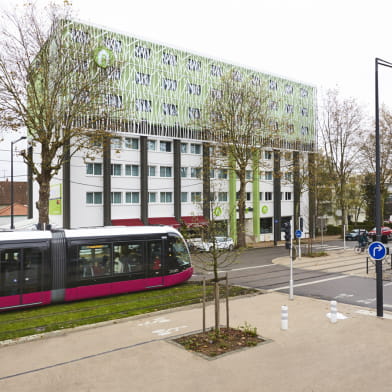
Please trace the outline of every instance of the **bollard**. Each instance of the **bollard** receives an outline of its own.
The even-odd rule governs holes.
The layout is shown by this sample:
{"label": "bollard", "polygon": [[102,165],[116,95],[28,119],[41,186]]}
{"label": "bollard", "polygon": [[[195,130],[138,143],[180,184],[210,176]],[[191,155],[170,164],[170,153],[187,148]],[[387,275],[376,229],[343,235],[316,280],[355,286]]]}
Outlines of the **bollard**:
{"label": "bollard", "polygon": [[281,307],[281,330],[287,330],[288,328],[288,307],[284,305],[282,306]]}
{"label": "bollard", "polygon": [[330,318],[332,323],[336,323],[337,321],[337,302],[333,300],[333,301],[330,302]]}

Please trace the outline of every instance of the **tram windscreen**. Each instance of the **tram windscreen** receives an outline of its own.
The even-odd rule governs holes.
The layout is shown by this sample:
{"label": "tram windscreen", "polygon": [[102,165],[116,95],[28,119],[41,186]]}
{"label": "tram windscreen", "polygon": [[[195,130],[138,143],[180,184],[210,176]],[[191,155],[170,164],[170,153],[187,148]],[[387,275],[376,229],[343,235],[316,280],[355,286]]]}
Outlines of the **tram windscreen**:
{"label": "tram windscreen", "polygon": [[184,241],[181,237],[173,236],[169,236],[168,258],[169,264],[169,273],[173,273],[189,268],[191,264],[190,255],[187,247]]}

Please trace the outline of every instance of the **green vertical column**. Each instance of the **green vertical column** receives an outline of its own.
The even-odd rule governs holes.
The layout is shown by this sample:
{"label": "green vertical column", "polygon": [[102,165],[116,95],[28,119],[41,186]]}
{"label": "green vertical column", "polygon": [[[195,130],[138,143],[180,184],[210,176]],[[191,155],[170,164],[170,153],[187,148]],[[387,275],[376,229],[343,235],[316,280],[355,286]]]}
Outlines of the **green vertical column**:
{"label": "green vertical column", "polygon": [[230,235],[233,239],[236,244],[237,241],[237,229],[236,206],[236,174],[234,169],[235,167],[235,161],[231,156],[229,159],[229,164],[230,168],[229,173],[229,219]]}
{"label": "green vertical column", "polygon": [[253,196],[253,233],[255,242],[260,242],[260,199],[259,195],[260,191],[260,172],[259,167],[260,151],[256,150],[254,153],[253,160],[252,165],[253,163],[253,182],[252,186]]}

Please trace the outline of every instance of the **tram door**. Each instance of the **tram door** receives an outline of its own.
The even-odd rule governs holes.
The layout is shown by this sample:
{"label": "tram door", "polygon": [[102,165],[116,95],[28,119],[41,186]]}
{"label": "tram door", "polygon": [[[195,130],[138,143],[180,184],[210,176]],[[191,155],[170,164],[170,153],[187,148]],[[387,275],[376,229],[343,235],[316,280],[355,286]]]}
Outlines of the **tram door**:
{"label": "tram door", "polygon": [[12,248],[0,250],[0,307],[9,307],[28,304],[40,303],[42,300],[42,264],[43,256],[41,248]]}
{"label": "tram door", "polygon": [[153,277],[158,278],[155,283],[158,285],[163,285],[163,245],[162,241],[149,241],[145,244],[147,244],[147,271],[148,277]]}

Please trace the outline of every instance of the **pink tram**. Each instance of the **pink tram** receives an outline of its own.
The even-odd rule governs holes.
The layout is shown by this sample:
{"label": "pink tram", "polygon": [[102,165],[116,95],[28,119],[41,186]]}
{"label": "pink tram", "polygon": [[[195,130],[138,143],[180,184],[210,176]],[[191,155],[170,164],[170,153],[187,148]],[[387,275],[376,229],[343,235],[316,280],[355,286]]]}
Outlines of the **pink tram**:
{"label": "pink tram", "polygon": [[66,230],[0,232],[0,311],[83,299],[166,287],[178,284],[187,280],[192,276],[193,270],[187,245],[179,232],[168,226],[152,226],[118,227]]}

